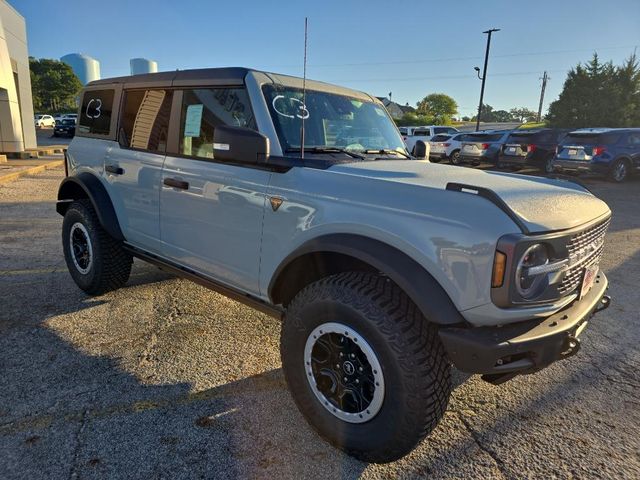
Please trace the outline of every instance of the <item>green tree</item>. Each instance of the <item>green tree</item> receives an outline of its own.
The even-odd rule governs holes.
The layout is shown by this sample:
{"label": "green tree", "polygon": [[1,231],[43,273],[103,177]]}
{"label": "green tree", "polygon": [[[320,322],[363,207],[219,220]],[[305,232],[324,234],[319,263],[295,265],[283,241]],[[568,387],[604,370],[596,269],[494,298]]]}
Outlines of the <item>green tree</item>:
{"label": "green tree", "polygon": [[495,110],[497,111],[493,111],[493,121],[498,122],[509,122],[513,121],[513,118],[511,113],[505,110]]}
{"label": "green tree", "polygon": [[60,61],[48,59],[36,59],[31,56],[29,60],[31,79],[33,101],[35,110],[39,112],[52,112],[56,111],[76,108],[76,98],[82,88],[81,82],[72,70],[70,66]]}
{"label": "green tree", "polygon": [[[493,122],[495,121],[494,114],[494,110],[492,106],[487,104],[483,104],[482,107],[480,119],[481,122]],[[476,121],[477,119],[477,115],[474,115],[471,119],[472,121]]]}
{"label": "green tree", "polygon": [[426,96],[421,101],[417,103],[417,110],[418,114],[428,116],[433,118],[434,123],[441,124],[450,124],[452,117],[458,112],[458,105],[452,97],[442,93],[435,93]]}
{"label": "green tree", "polygon": [[536,112],[525,107],[521,107],[517,108],[512,108],[509,112],[513,120],[520,121],[518,122],[530,121],[532,122],[537,120],[537,112]]}
{"label": "green tree", "polygon": [[435,123],[435,121],[433,117],[427,115],[423,115],[416,113],[410,112],[403,115],[402,118],[393,120],[399,126],[412,126],[429,125]]}
{"label": "green tree", "polygon": [[593,57],[587,64],[579,64],[570,70],[564,83],[562,91],[557,100],[551,104],[546,118],[550,125],[571,128],[596,127],[626,127],[637,126],[640,121],[640,67],[634,53],[620,66],[614,66],[612,62],[602,63],[596,53]]}

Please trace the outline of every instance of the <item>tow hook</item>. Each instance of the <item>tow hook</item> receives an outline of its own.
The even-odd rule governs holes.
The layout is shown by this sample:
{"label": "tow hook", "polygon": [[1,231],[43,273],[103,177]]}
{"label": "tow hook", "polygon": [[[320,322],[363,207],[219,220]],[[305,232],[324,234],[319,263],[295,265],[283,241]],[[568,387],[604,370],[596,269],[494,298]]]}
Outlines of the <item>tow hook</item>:
{"label": "tow hook", "polygon": [[598,305],[594,311],[594,314],[605,310],[610,306],[611,302],[611,297],[608,295],[604,295],[601,299]]}
{"label": "tow hook", "polygon": [[565,346],[564,350],[560,354],[560,358],[565,359],[575,355],[580,350],[581,346],[581,342],[577,338],[570,334],[565,341]]}

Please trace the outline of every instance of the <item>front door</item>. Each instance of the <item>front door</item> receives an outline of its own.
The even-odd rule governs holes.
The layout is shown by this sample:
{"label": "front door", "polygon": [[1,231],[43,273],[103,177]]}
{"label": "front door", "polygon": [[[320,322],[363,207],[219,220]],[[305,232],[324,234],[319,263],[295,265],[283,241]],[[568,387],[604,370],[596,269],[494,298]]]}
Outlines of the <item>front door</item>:
{"label": "front door", "polygon": [[160,225],[163,248],[170,259],[222,283],[259,295],[258,285],[262,224],[266,198],[265,194],[271,173],[265,170],[219,162],[213,156],[213,130],[218,125],[255,127],[246,92],[243,88],[208,88],[185,90],[179,93],[182,97],[179,131],[178,155],[167,155],[163,168],[160,204]]}

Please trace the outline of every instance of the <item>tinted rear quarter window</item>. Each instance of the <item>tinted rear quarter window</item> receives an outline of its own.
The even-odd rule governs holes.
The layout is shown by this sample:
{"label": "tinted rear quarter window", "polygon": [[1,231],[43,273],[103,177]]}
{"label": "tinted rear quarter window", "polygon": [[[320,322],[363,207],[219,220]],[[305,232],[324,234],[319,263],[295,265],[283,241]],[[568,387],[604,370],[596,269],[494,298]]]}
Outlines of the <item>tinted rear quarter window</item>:
{"label": "tinted rear quarter window", "polygon": [[127,91],[123,102],[120,117],[120,124],[118,132],[118,141],[122,147],[161,152],[166,152],[169,118],[172,100],[172,91],[159,90],[147,90]]}
{"label": "tinted rear quarter window", "polygon": [[111,118],[114,96],[114,89],[105,89],[103,90],[95,90],[85,91],[83,97],[79,121],[79,132],[97,135],[110,135]]}

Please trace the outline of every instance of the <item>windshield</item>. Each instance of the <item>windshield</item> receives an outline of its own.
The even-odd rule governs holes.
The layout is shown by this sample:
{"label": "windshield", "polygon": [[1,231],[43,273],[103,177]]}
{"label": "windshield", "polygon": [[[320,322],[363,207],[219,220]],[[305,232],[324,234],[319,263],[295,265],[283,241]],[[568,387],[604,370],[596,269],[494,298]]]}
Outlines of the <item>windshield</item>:
{"label": "windshield", "polygon": [[305,148],[319,147],[324,148],[338,148],[358,152],[365,152],[369,150],[393,150],[405,152],[405,145],[396,128],[383,106],[376,103],[347,96],[311,90],[306,90],[306,105],[303,104],[302,89],[272,85],[264,85],[263,90],[270,113],[282,146],[285,151],[299,149],[301,145],[301,120],[304,116],[305,135],[304,140]]}

